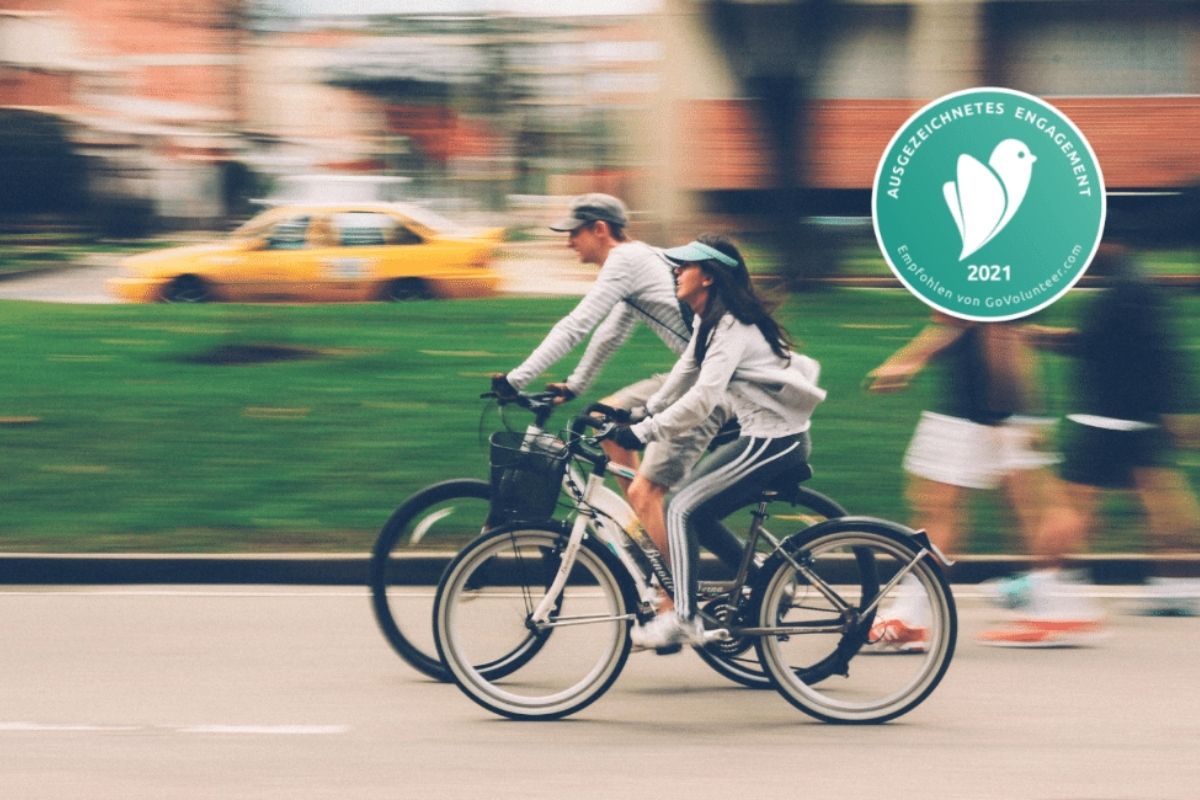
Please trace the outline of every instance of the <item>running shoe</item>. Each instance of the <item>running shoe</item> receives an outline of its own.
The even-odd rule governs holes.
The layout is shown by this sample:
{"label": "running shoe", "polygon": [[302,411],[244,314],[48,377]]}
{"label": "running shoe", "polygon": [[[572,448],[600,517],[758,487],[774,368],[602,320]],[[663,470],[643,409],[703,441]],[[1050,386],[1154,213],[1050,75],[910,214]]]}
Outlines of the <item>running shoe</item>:
{"label": "running shoe", "polygon": [[658,615],[647,623],[635,625],[630,634],[633,645],[638,649],[653,649],[660,652],[677,645],[689,644],[694,645],[703,644],[705,640],[703,622],[698,618],[685,620],[672,610]]}
{"label": "running shoe", "polygon": [[928,628],[897,618],[892,618],[876,622],[872,627],[866,644],[861,648],[860,653],[866,655],[876,655],[922,653],[928,651]]}
{"label": "running shoe", "polygon": [[1136,608],[1136,613],[1143,616],[1172,617],[1194,617],[1200,615],[1200,580],[1193,579],[1163,578],[1152,577],[1148,581],[1147,594]]}
{"label": "running shoe", "polygon": [[1002,608],[1013,610],[1027,607],[1031,603],[1032,587],[1029,574],[1025,574],[991,579],[981,583],[980,588],[989,602]]}
{"label": "running shoe", "polygon": [[1103,622],[1098,619],[1063,620],[1040,619],[1022,619],[995,629],[984,631],[979,637],[980,643],[988,646],[1022,648],[1068,648],[1089,646],[1106,637],[1107,633]]}

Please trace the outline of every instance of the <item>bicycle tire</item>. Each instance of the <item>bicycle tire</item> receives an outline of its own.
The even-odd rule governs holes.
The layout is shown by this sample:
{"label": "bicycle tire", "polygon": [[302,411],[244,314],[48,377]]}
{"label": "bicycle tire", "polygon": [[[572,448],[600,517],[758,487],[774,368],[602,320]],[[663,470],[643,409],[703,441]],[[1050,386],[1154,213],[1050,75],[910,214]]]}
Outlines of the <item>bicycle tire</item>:
{"label": "bicycle tire", "polygon": [[486,481],[464,478],[435,483],[420,490],[405,500],[392,514],[381,530],[373,546],[368,579],[376,621],[389,644],[405,662],[428,677],[445,682],[451,678],[437,655],[430,627],[433,604],[432,592],[428,603],[408,589],[399,594],[394,587],[411,587],[417,579],[417,561],[394,556],[429,534],[433,527],[449,520],[450,515],[430,519],[448,508],[458,509],[458,516],[475,515],[480,519],[464,519],[459,528],[482,532],[486,523],[486,505],[490,497],[490,486]]}
{"label": "bicycle tire", "polygon": [[[628,633],[637,605],[636,589],[613,555],[594,541],[585,538],[551,618],[555,635],[542,640],[548,644],[519,670],[501,677],[489,676],[475,664],[490,661],[492,651],[506,652],[530,630],[529,616],[545,591],[547,569],[560,557],[569,535],[560,527],[546,524],[511,524],[487,532],[463,548],[446,569],[435,598],[434,629],[438,654],[460,689],[477,704],[506,718],[522,720],[556,719],[576,713],[598,699],[618,677],[632,648]],[[565,677],[564,665],[581,674],[579,678]],[[477,574],[491,569],[493,580],[485,581]],[[564,609],[576,617],[560,616]]]}
{"label": "bicycle tire", "polygon": [[[907,713],[925,700],[942,680],[953,657],[957,636],[957,614],[950,587],[931,553],[914,562],[921,548],[907,527],[882,520],[848,517],[819,524],[790,538],[764,566],[752,594],[756,621],[760,626],[793,625],[788,635],[764,635],[756,642],[759,658],[780,692],[790,703],[811,716],[827,722],[856,724],[883,723]],[[868,641],[876,615],[902,591],[893,585],[889,597],[877,597],[894,575],[913,562],[910,573],[928,615],[925,650],[913,654],[875,658],[859,652]],[[807,659],[806,646],[827,661],[835,658],[841,661],[823,680],[808,680],[796,664]],[[823,595],[822,589],[838,592],[857,614],[848,621]],[[807,600],[795,601],[796,583],[804,583],[811,593]],[[802,563],[808,575],[820,576],[820,581],[811,581],[793,566]],[[796,620],[791,613],[796,610],[809,617]],[[861,574],[868,568],[873,576]]]}
{"label": "bicycle tire", "polygon": [[[744,687],[758,690],[775,688],[774,682],[761,665],[752,639],[743,639],[711,643],[693,648],[699,657],[718,674]],[[773,500],[769,509],[773,518],[801,524],[806,528],[821,521],[843,517],[847,512],[837,501],[822,493],[797,484],[791,491],[782,492]],[[705,606],[704,611],[710,616],[720,618],[729,607],[718,598]],[[757,500],[735,514],[757,507]],[[819,680],[818,669],[810,673],[810,679]],[[780,514],[780,508],[783,503],[788,504],[788,511]],[[748,618],[740,621],[748,623]]]}

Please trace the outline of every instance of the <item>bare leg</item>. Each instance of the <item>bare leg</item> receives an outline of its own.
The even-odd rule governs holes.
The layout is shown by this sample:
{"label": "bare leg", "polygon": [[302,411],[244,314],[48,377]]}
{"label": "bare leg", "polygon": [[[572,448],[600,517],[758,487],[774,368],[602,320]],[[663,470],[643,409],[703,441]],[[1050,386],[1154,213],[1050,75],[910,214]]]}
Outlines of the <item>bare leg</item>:
{"label": "bare leg", "polygon": [[[601,442],[601,447],[612,463],[619,464],[635,470],[639,467],[640,459],[637,451],[629,450],[621,447],[611,440],[607,439]],[[614,475],[616,481],[628,499],[631,483],[629,479]]]}
{"label": "bare leg", "polygon": [[1048,499],[1041,521],[1028,540],[1032,555],[1044,559],[1053,567],[1061,567],[1065,554],[1081,551],[1085,545],[1088,533],[1094,525],[1100,490],[1095,487],[1062,481],[1050,475],[1047,479]]}
{"label": "bare leg", "polygon": [[[1200,530],[1200,507],[1184,476],[1179,470],[1166,467],[1142,467],[1134,470],[1134,482],[1146,515],[1148,524],[1153,540],[1150,544],[1158,554],[1162,555],[1194,549],[1197,543],[1197,535]],[[1163,570],[1170,570],[1167,564],[1158,564],[1159,574],[1167,578]]]}
{"label": "bare leg", "polygon": [[[1053,475],[1047,469],[1018,469],[1010,472],[1004,476],[1002,483],[1009,505],[1015,517],[1023,539],[1028,547],[1037,555],[1059,560],[1068,548],[1058,549],[1050,542],[1043,542],[1041,534],[1052,488]],[[1041,552],[1044,546],[1050,546],[1049,552]]]}
{"label": "bare leg", "polygon": [[[621,447],[612,440],[601,441],[601,447],[612,463],[623,465],[635,471],[640,465],[640,458],[637,451],[629,450]],[[628,496],[631,480],[613,475],[622,491]],[[602,398],[601,403],[616,408],[621,406],[613,396]]]}
{"label": "bare leg", "polygon": [[[664,508],[664,504],[667,488],[653,482],[639,474],[634,479],[627,492],[628,498],[639,520],[658,548],[666,564],[671,564]],[[665,611],[674,607],[674,603],[667,597],[660,607],[660,611]]]}
{"label": "bare leg", "polygon": [[923,528],[942,551],[949,555],[956,553],[960,543],[965,515],[963,505],[965,499],[964,488],[910,475],[906,494],[910,505],[914,527]]}

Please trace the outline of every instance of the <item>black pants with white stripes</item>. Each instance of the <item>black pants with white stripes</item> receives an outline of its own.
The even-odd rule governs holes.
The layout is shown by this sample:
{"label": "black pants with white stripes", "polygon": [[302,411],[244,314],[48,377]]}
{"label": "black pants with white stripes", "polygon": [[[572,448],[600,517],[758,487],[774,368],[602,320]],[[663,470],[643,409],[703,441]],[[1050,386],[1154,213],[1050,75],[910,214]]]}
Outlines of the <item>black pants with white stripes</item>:
{"label": "black pants with white stripes", "polygon": [[811,449],[811,439],[806,432],[778,438],[743,437],[720,447],[699,463],[687,484],[670,499],[666,512],[672,572],[677,594],[675,600],[677,612],[687,620],[695,615],[694,600],[697,588],[698,538],[696,521],[716,521],[756,499],[761,490],[782,474],[793,471],[807,462]]}

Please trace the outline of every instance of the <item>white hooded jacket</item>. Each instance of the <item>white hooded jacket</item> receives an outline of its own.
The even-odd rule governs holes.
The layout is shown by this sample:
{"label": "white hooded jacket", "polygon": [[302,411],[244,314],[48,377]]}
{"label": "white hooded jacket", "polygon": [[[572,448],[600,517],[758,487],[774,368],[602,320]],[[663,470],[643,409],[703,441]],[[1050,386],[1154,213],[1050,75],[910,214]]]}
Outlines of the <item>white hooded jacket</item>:
{"label": "white hooded jacket", "polygon": [[702,423],[717,404],[725,402],[737,417],[744,436],[775,438],[807,431],[814,408],[825,399],[826,392],[818,386],[820,367],[814,359],[796,353],[784,359],[775,354],[757,327],[740,322],[730,314],[725,314],[715,326],[703,364],[695,363],[695,350],[700,318],[695,318],[693,337],[663,386],[646,404],[651,416],[632,427],[632,432],[645,442],[667,439]]}

